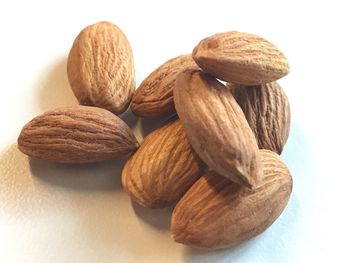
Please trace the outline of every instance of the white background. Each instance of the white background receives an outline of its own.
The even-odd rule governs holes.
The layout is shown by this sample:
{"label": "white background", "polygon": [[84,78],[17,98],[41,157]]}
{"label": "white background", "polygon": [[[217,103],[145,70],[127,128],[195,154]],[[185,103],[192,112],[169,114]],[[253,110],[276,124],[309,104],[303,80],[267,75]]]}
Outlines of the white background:
{"label": "white background", "polygon": [[[346,1],[186,1],[32,1],[0,1],[0,186],[0,262],[349,262],[349,176],[349,106],[350,46],[348,26],[350,22]],[[120,186],[120,172],[123,161],[84,166],[53,165],[37,161],[30,161],[16,149],[16,139],[23,125],[36,115],[52,108],[77,103],[69,87],[66,74],[66,58],[72,42],[81,29],[90,24],[107,19],[121,27],[130,40],[134,53],[138,85],[154,69],[168,59],[178,55],[191,52],[200,39],[217,32],[235,30],[259,34],[277,45],[288,57],[292,72],[280,82],[289,97],[292,108],[292,124],[290,137],[282,157],[290,167],[294,180],[294,188],[288,207],[273,226],[260,236],[236,248],[214,252],[205,252],[186,248],[172,241],[169,232],[170,209],[151,211],[132,204]],[[133,127],[139,139],[150,131],[157,121],[142,121],[129,114],[123,115],[129,125]]]}

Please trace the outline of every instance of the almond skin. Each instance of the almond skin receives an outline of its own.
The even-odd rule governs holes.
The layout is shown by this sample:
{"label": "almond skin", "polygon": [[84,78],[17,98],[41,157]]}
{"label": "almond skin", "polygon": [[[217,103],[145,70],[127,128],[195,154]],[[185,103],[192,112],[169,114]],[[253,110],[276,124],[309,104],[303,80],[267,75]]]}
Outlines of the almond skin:
{"label": "almond skin", "polygon": [[207,249],[219,249],[237,245],[261,233],[269,227],[279,216],[287,205],[292,189],[292,178],[286,165],[284,164],[276,153],[266,150],[261,150],[263,169],[263,177],[261,182],[256,189],[252,190],[241,186],[211,172],[200,178],[188,191],[182,198],[176,206],[173,212],[171,222],[171,229],[173,237],[177,242],[190,246]]}
{"label": "almond skin", "polygon": [[266,40],[256,35],[232,31],[231,32],[219,33],[203,39],[193,50],[193,58],[201,68],[217,78],[221,79],[228,82],[237,83],[245,85],[255,85],[272,82],[288,74],[289,72],[289,65],[287,60],[283,53],[274,45]]}
{"label": "almond skin", "polygon": [[49,111],[35,118],[23,127],[18,139],[18,149],[30,157],[61,163],[86,163],[102,161],[123,156],[135,151],[138,147],[138,143],[131,130],[121,119],[110,112],[100,108],[85,106],[75,106],[71,107],[64,107]]}
{"label": "almond skin", "polygon": [[145,207],[152,208],[161,208],[173,204],[178,201],[189,188],[199,177],[202,173],[202,164],[200,160],[196,155],[188,141],[182,125],[179,120],[171,122],[160,128],[154,131],[145,138],[137,152],[129,159],[124,167],[122,174],[122,183],[124,188],[134,201]]}
{"label": "almond skin", "polygon": [[69,54],[67,68],[68,78],[73,91],[80,104],[85,105],[101,107],[111,111],[116,114],[124,112],[128,107],[135,88],[134,66],[132,50],[130,45],[124,33],[115,25],[109,22],[101,22],[89,26],[82,30],[75,40]]}
{"label": "almond skin", "polygon": [[193,148],[205,163],[219,174],[226,177],[231,180],[251,188],[258,182],[261,175],[261,166],[259,153],[257,143],[253,133],[248,124],[241,109],[234,99],[230,90],[210,75],[199,70],[189,70],[179,73],[174,90],[174,96],[175,106],[180,119],[184,127],[188,138]]}
{"label": "almond skin", "polygon": [[264,84],[257,86],[245,86],[234,84],[230,84],[228,85],[232,90],[236,100],[242,109],[250,126],[256,137],[260,149],[267,149],[275,152],[279,154],[281,153],[286,142],[289,134],[291,117],[289,101],[283,90],[277,82],[273,82],[271,83]]}
{"label": "almond skin", "polygon": [[173,89],[177,74],[185,69],[194,68],[198,68],[191,55],[182,55],[167,61],[150,74],[141,84],[134,94],[131,103],[131,109],[135,115],[142,117],[163,117],[175,113],[175,109],[173,99]]}

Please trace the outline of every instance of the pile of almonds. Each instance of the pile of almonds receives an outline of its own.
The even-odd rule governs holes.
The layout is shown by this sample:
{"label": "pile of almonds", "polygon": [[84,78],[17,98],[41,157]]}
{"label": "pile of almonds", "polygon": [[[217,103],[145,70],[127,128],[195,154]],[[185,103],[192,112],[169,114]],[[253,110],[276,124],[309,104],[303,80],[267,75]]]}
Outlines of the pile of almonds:
{"label": "pile of almonds", "polygon": [[[64,107],[46,112],[32,120],[24,126],[18,139],[18,146],[21,151],[31,157],[59,163],[89,163],[131,155],[121,174],[123,187],[134,201],[145,207],[156,208],[175,205],[171,221],[171,232],[175,241],[191,246],[208,249],[218,249],[236,245],[261,233],[275,221],[285,208],[292,190],[292,179],[288,169],[279,156],[287,140],[290,126],[290,111],[288,99],[276,80],[288,74],[289,68],[286,58],[273,44],[256,35],[232,31],[213,35],[202,40],[194,49],[192,54],[182,55],[166,62],[149,75],[135,92],[135,77],[132,50],[124,33],[112,23],[100,22],[89,26],[82,30],[75,40],[69,54],[67,69],[70,84],[75,95],[82,106]],[[132,131],[117,115],[123,113],[130,104],[133,114],[142,117],[171,117],[164,126],[153,131],[139,144]]]}

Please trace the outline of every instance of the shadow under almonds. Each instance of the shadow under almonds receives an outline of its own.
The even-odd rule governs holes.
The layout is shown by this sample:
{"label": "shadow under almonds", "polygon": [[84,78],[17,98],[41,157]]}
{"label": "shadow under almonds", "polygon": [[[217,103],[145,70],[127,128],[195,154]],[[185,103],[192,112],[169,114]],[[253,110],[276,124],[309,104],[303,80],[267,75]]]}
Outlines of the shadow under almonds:
{"label": "shadow under almonds", "polygon": [[[289,246],[290,243],[295,243],[295,235],[298,231],[299,225],[302,215],[301,213],[300,200],[307,200],[299,197],[302,192],[309,196],[311,184],[320,178],[309,178],[319,174],[316,167],[318,163],[314,160],[311,147],[303,132],[295,122],[292,122],[290,135],[282,156],[287,165],[288,165],[293,177],[293,188],[291,196],[286,207],[282,213],[271,226],[262,233],[251,239],[235,247],[214,251],[208,251],[190,248],[185,247],[183,255],[184,262],[189,262],[193,263],[198,262],[233,262],[237,261],[244,262],[253,262],[265,259],[275,262],[283,262],[284,257],[289,253],[293,253],[293,246]],[[321,200],[314,188],[312,196],[316,196],[315,202]],[[304,236],[308,235],[307,231],[304,231]],[[308,230],[313,227],[309,226]],[[316,202],[313,206],[317,206]],[[310,209],[306,212],[310,213]],[[273,252],[278,251],[278,253]]]}
{"label": "shadow under almonds", "polygon": [[132,113],[130,106],[125,112],[118,116],[132,129],[135,126],[139,118],[133,114],[133,111]]}
{"label": "shadow under almonds", "polygon": [[41,113],[42,112],[64,106],[70,106],[78,104],[78,103],[70,86],[68,79],[66,67],[67,65],[67,56],[61,57],[56,60],[48,67],[47,71],[43,73],[43,78],[39,79],[38,84],[41,88],[38,95],[38,102]]}
{"label": "shadow under almonds", "polygon": [[169,230],[170,228],[170,223],[173,207],[169,207],[158,209],[153,209],[145,208],[136,203],[136,202],[132,201],[132,206],[136,215],[148,224],[152,226],[153,227],[163,230]]}
{"label": "shadow under almonds", "polygon": [[145,137],[150,133],[158,128],[159,128],[163,126],[168,122],[177,118],[177,114],[169,116],[154,118],[141,118],[141,126],[142,136]]}
{"label": "shadow under almonds", "polygon": [[121,172],[127,158],[116,160],[111,160],[99,163],[85,164],[62,164],[33,159],[30,159],[30,168],[33,176],[46,183],[61,187],[68,188],[91,191],[96,190],[121,190]]}
{"label": "shadow under almonds", "polygon": [[[235,262],[235,260],[242,260],[242,262],[246,262],[241,259],[244,259],[246,253],[250,254],[249,251],[254,251],[254,250],[258,244],[257,237],[247,241],[235,247],[231,247],[223,249],[217,250],[207,250],[188,247],[184,247],[184,262],[198,263],[209,262],[223,262],[221,263]],[[250,261],[245,261],[248,262]]]}

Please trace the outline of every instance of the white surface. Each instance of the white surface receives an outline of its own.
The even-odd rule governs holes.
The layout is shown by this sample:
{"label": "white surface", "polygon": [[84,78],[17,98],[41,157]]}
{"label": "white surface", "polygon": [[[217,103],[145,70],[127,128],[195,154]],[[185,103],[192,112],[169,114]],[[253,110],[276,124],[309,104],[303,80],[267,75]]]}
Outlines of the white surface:
{"label": "white surface", "polygon": [[[347,1],[191,1],[130,1],[1,1],[0,6],[0,66],[1,92],[0,115],[0,262],[350,262],[347,251],[349,232],[349,171],[348,167],[349,131],[349,53]],[[293,119],[291,134],[283,155],[294,177],[294,189],[286,210],[270,229],[258,237],[236,248],[214,252],[205,252],[189,249],[173,242],[168,229],[170,209],[151,211],[132,205],[128,197],[121,189],[120,180],[121,161],[95,165],[81,166],[54,165],[30,160],[16,149],[16,139],[22,126],[34,116],[51,108],[77,103],[66,80],[66,58],[72,42],[81,29],[87,25],[102,20],[112,21],[122,28],[131,42],[134,52],[138,83],[165,60],[177,55],[190,52],[200,39],[216,32],[235,30],[256,33],[276,43],[287,56],[291,65],[291,73],[280,82],[291,100]],[[141,138],[153,125],[135,118],[130,114],[125,118]]]}

